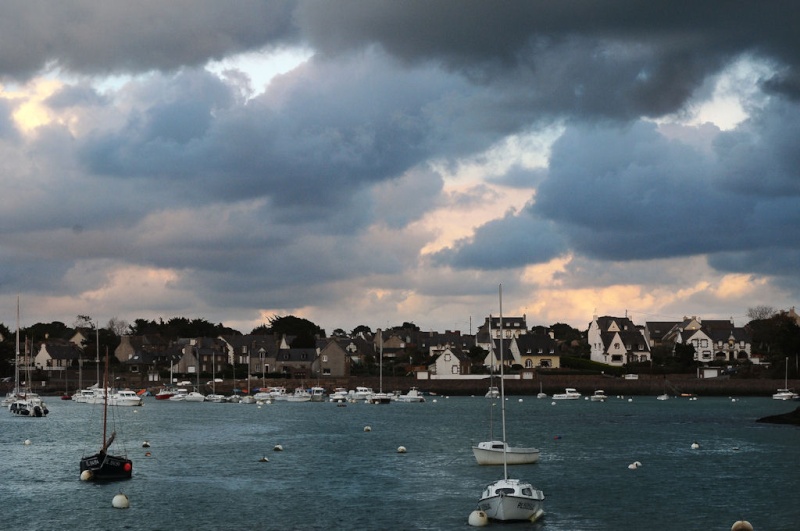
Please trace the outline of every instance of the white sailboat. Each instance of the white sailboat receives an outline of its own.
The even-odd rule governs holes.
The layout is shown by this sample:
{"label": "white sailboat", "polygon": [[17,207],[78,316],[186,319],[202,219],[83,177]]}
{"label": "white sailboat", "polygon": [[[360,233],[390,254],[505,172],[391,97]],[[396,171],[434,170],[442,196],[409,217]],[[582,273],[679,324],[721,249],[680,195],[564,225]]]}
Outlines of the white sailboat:
{"label": "white sailboat", "polygon": [[778,389],[776,393],[772,395],[772,398],[778,400],[796,400],[800,399],[800,395],[788,388],[788,357],[786,357],[785,362],[785,375],[784,388]]}
{"label": "white sailboat", "polygon": [[[13,414],[25,417],[46,417],[49,411],[46,405],[39,395],[20,385],[20,374],[19,370],[20,358],[19,335],[19,298],[17,298],[16,344],[15,355],[15,384],[14,388],[3,401],[3,405],[7,405],[9,411]],[[27,341],[26,339],[25,358],[26,371],[29,372]],[[25,380],[27,384],[31,381],[30,374],[27,374]]]}
{"label": "white sailboat", "polygon": [[[508,451],[504,448],[504,471],[503,478],[488,485],[483,491],[478,503],[478,509],[483,512],[490,520],[507,521],[527,520],[534,522],[543,516],[544,495],[542,491],[535,488],[532,484],[520,479],[512,479],[508,477]],[[501,383],[500,387],[501,397],[502,438],[504,445],[506,440],[506,426],[505,403],[502,354],[502,341],[500,345],[501,371]],[[501,336],[502,338],[502,285],[499,290],[500,300],[500,316]]]}
{"label": "white sailboat", "polygon": [[[471,448],[478,465],[531,464],[538,462],[540,453],[539,449],[530,447],[510,447],[505,441],[505,436],[502,441],[494,440],[494,411],[497,404],[493,401],[490,407],[490,440],[481,442]],[[494,361],[494,354],[492,350],[493,340],[491,336],[491,315],[489,332],[490,338],[490,359]],[[500,342],[501,374],[501,389],[503,389],[502,374],[503,376],[502,343],[502,338]],[[497,398],[503,399],[499,390]],[[498,388],[493,386],[489,390]],[[502,316],[501,318],[501,331],[502,329]],[[495,372],[492,366],[492,374]]]}
{"label": "white sailboat", "polygon": [[379,328],[377,332],[380,338],[379,361],[379,393],[373,393],[365,399],[367,403],[376,404],[388,404],[392,402],[391,397],[389,394],[383,392],[382,383],[382,378],[383,372],[382,368],[383,350],[383,337],[382,332]]}
{"label": "white sailboat", "polygon": [[542,382],[540,380],[540,389],[538,394],[537,395],[537,399],[543,399],[548,397],[548,395],[547,394],[543,392]]}

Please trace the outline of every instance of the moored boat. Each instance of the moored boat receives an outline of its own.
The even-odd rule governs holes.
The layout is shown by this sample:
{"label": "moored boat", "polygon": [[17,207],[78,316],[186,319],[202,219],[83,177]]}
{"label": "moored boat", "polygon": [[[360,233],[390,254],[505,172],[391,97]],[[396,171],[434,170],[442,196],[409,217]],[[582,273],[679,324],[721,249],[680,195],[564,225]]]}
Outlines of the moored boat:
{"label": "moored boat", "polygon": [[[508,462],[510,454],[506,439],[506,414],[503,372],[503,347],[501,339],[499,348],[500,358],[500,393],[502,432],[501,451],[503,463],[503,478],[490,484],[485,487],[477,504],[478,510],[483,511],[489,520],[508,521],[527,520],[531,522],[537,521],[543,514],[544,494],[530,483],[519,479],[510,479],[508,473]],[[500,337],[503,338],[502,299],[502,287],[500,287]]]}
{"label": "moored boat", "polygon": [[425,402],[424,396],[420,393],[416,387],[412,387],[406,394],[397,395],[392,399],[398,402],[408,403],[417,402]]}
{"label": "moored boat", "polygon": [[290,402],[310,402],[312,397],[311,393],[304,388],[299,387],[294,390],[294,392],[286,397],[286,400]]}
{"label": "moored boat", "polygon": [[502,441],[483,441],[472,447],[473,453],[478,464],[481,465],[504,465],[533,464],[538,462],[540,454],[540,450],[536,448],[516,447],[511,447]]}
{"label": "moored boat", "polygon": [[786,357],[785,364],[785,375],[784,388],[778,389],[776,393],[772,395],[772,398],[776,400],[796,400],[800,399],[800,395],[792,390],[788,388],[788,357]]}
{"label": "moored boat", "polygon": [[552,399],[557,400],[578,400],[583,396],[574,388],[566,388],[564,393],[557,393],[552,395]]}
{"label": "moored boat", "polygon": [[342,403],[347,402],[348,398],[348,391],[346,388],[338,387],[334,388],[334,392],[329,395],[329,402]]}
{"label": "moored boat", "polygon": [[[124,453],[120,455],[112,455],[108,453],[109,448],[116,438],[116,432],[112,430],[111,435],[107,437],[109,393],[103,392],[102,441],[101,449],[95,454],[82,457],[79,464],[81,479],[85,481],[109,481],[129,479],[132,477],[132,462]],[[108,374],[108,353],[106,350],[106,361],[104,373],[104,389],[107,390]]]}
{"label": "moored boat", "polygon": [[608,397],[603,390],[596,390],[590,398],[591,401],[599,402],[603,402],[607,400]]}

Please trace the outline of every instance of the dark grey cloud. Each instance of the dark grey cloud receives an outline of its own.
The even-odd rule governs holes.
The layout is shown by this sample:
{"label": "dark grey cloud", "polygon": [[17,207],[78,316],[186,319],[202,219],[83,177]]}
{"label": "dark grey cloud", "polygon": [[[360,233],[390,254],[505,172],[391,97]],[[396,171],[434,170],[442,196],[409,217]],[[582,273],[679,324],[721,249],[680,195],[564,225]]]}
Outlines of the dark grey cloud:
{"label": "dark grey cloud", "polygon": [[453,247],[440,251],[434,255],[434,261],[439,264],[462,269],[468,268],[497,270],[518,268],[533,264],[545,263],[566,251],[565,243],[559,234],[556,225],[546,220],[538,219],[526,213],[519,215],[510,211],[504,217],[488,222],[477,229],[472,237],[457,242]]}
{"label": "dark grey cloud", "polygon": [[148,72],[154,70],[172,71],[185,66],[200,66],[213,59],[220,59],[231,54],[269,47],[278,47],[296,41],[296,32],[292,23],[293,2],[282,1],[238,0],[232,3],[209,0],[174,0],[167,2],[152,0],[133,2],[113,0],[98,3],[90,0],[71,0],[55,3],[44,0],[33,0],[24,2],[7,2],[0,6],[0,76],[23,79],[46,67],[54,67],[77,74],[116,74]]}
{"label": "dark grey cloud", "polygon": [[[563,92],[584,91],[589,99],[604,97],[614,104],[655,116],[678,108],[706,76],[718,70],[732,58],[742,54],[762,54],[790,67],[781,77],[789,80],[800,62],[800,39],[787,21],[797,17],[799,7],[791,2],[760,3],[711,1],[702,3],[659,1],[642,3],[629,0],[594,2],[578,0],[555,2],[486,2],[478,0],[435,4],[422,0],[408,2],[347,0],[321,6],[314,2],[302,3],[297,15],[298,24],[313,47],[328,53],[343,53],[374,42],[406,62],[440,62],[477,80],[494,78],[527,69],[543,71],[539,79],[551,79]],[[567,62],[553,60],[572,42],[580,43]],[[580,61],[597,67],[584,70],[573,68]],[[784,90],[790,90],[793,84],[775,81]],[[615,93],[624,99],[615,103]],[[588,101],[588,109],[598,104]]]}
{"label": "dark grey cloud", "polygon": [[[482,143],[471,138],[485,134],[478,130],[464,140],[448,128],[450,116],[436,109],[443,98],[467,89],[462,81],[424,69],[402,75],[381,65],[378,57],[370,55],[334,65],[313,63],[290,76],[284,76],[266,94],[245,103],[234,99],[235,90],[212,75],[201,71],[183,71],[174,76],[137,82],[122,92],[133,103],[121,127],[111,131],[101,129],[81,143],[81,160],[92,173],[110,178],[140,180],[158,188],[197,199],[236,200],[265,196],[284,222],[311,220],[336,215],[337,211],[353,208],[369,215],[369,207],[360,192],[371,185],[400,177],[403,173],[441,150],[467,151]],[[274,98],[283,98],[276,107]]]}
{"label": "dark grey cloud", "polygon": [[[709,255],[709,265],[722,272],[753,273],[780,277],[795,274],[800,246],[800,232],[788,228],[800,225],[800,167],[797,163],[797,105],[776,100],[760,110],[734,131],[718,132],[711,151],[663,136],[654,123],[640,122],[625,126],[572,126],[553,144],[549,168],[543,181],[541,171],[535,169],[529,177],[530,183],[541,183],[525,212],[493,221],[477,230],[474,240],[461,242],[453,249],[438,254],[441,261],[458,268],[485,267],[488,242],[494,241],[496,256],[522,256],[540,249],[541,241],[528,242],[518,234],[532,231],[528,223],[535,219],[547,226],[549,234],[558,234],[560,246],[552,246],[551,257],[566,250],[602,262],[622,263],[692,256]],[[540,255],[525,258],[522,263],[539,263]],[[515,182],[524,181],[524,176],[516,172]],[[491,263],[490,267],[503,268],[503,264]]]}

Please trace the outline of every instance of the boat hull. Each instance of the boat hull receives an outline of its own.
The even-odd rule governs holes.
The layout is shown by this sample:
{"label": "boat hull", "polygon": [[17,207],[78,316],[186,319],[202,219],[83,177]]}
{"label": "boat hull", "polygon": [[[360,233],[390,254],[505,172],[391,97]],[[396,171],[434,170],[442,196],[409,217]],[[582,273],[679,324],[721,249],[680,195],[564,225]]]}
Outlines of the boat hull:
{"label": "boat hull", "polygon": [[[484,466],[504,465],[504,454],[501,440],[491,442],[479,443],[479,445],[472,447],[473,453],[478,464]],[[540,454],[539,450],[535,448],[511,447],[507,447],[505,454],[505,463],[509,465],[529,464],[533,464],[538,462]]]}
{"label": "boat hull", "polygon": [[97,481],[110,481],[130,479],[132,476],[132,462],[128,459],[121,456],[103,455],[100,453],[80,459],[80,470],[82,475],[84,471],[89,471],[91,474],[90,480]]}

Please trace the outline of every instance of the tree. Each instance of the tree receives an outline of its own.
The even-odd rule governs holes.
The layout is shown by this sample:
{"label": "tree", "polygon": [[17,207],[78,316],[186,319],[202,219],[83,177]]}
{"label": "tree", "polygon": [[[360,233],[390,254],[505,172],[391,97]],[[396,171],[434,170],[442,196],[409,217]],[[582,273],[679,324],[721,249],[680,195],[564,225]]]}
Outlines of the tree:
{"label": "tree", "polygon": [[130,326],[127,321],[120,319],[116,317],[112,317],[108,322],[106,326],[107,329],[115,334],[115,335],[120,336],[124,335],[130,331]]}
{"label": "tree", "polygon": [[782,374],[781,368],[785,357],[800,353],[800,328],[792,317],[784,313],[776,313],[769,318],[752,321],[745,326],[751,332],[753,353],[767,357],[772,366],[773,376],[777,377]]}
{"label": "tree", "polygon": [[748,308],[747,315],[751,321],[768,319],[774,316],[777,312],[773,307],[764,305],[760,305],[752,308]]}
{"label": "tree", "polygon": [[340,328],[336,328],[332,333],[332,337],[337,338],[346,338],[348,337],[346,332],[342,329]]}
{"label": "tree", "polygon": [[325,337],[325,331],[309,320],[289,315],[291,316],[274,316],[269,319],[270,329],[271,333],[281,336],[294,336],[291,346],[297,348],[311,348],[315,346],[317,338],[321,337]]}
{"label": "tree", "polygon": [[360,335],[368,336],[372,336],[372,331],[370,327],[365,325],[360,325],[356,327],[351,331],[351,337],[356,337]]}
{"label": "tree", "polygon": [[689,344],[677,343],[675,346],[675,356],[676,360],[682,368],[687,369],[694,363],[695,349],[693,345]]}

